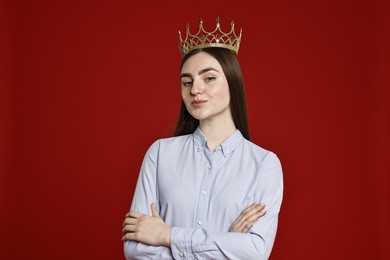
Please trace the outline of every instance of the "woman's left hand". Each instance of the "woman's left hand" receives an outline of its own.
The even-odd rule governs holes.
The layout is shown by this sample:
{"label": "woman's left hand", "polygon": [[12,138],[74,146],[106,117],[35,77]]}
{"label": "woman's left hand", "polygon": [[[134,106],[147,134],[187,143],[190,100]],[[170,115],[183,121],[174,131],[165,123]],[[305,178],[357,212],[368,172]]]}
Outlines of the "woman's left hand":
{"label": "woman's left hand", "polygon": [[122,233],[123,235],[122,240],[125,241],[131,240],[154,246],[170,246],[170,236],[171,228],[167,226],[159,215],[157,211],[154,202],[151,206],[152,216],[146,215],[135,211],[131,211],[127,213],[123,225]]}
{"label": "woman's left hand", "polygon": [[265,207],[265,205],[260,203],[254,203],[247,208],[243,211],[232,225],[229,231],[230,232],[234,232],[247,233],[252,226],[257,221],[266,214]]}

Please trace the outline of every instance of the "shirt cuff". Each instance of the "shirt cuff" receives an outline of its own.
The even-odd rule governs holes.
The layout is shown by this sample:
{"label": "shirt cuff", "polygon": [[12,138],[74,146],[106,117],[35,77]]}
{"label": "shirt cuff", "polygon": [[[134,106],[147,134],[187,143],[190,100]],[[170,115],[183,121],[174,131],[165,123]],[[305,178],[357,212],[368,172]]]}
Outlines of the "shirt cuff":
{"label": "shirt cuff", "polygon": [[176,227],[172,227],[171,232],[170,240],[171,244],[171,248],[172,256],[176,259],[191,259],[192,252],[191,251],[191,238],[192,230],[190,229]]}

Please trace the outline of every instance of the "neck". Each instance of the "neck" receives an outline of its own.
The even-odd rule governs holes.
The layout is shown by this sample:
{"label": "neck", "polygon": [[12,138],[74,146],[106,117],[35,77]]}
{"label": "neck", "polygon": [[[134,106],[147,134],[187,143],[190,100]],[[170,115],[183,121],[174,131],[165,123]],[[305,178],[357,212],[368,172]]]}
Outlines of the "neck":
{"label": "neck", "polygon": [[214,152],[216,148],[220,145],[237,130],[232,119],[230,118],[229,120],[225,120],[221,122],[216,122],[212,120],[208,120],[200,121],[199,124],[200,129],[207,139],[208,143],[208,145],[212,153]]}

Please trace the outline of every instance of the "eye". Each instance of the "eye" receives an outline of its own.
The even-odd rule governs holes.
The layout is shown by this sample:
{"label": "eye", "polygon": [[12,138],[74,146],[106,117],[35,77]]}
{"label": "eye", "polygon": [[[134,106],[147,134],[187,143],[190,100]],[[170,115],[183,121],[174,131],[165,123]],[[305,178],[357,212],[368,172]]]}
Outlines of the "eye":
{"label": "eye", "polygon": [[206,78],[205,81],[209,81],[207,82],[215,80],[217,78],[213,76],[210,76]]}
{"label": "eye", "polygon": [[192,81],[183,81],[182,84],[183,87],[191,87],[192,85]]}

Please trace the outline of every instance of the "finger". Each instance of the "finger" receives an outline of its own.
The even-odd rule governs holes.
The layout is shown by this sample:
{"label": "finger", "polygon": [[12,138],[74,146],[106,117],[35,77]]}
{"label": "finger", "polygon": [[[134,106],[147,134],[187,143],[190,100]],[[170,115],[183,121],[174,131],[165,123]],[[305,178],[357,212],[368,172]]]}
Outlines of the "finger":
{"label": "finger", "polygon": [[249,207],[251,208],[243,214],[240,215],[235,224],[238,229],[241,230],[247,223],[257,219],[264,215],[265,214],[264,205],[260,204],[258,204],[253,207]]}
{"label": "finger", "polygon": [[254,215],[249,219],[241,223],[239,224],[241,225],[236,225],[232,226],[231,230],[230,231],[243,233],[247,233],[249,230],[254,224],[257,221],[265,214],[265,211],[261,212],[260,214],[260,212],[255,215]]}
{"label": "finger", "polygon": [[254,224],[256,222],[262,217],[266,214],[266,211],[264,210],[262,210],[251,216],[244,221],[239,228],[242,230],[240,231],[246,233]]}
{"label": "finger", "polygon": [[260,203],[256,203],[252,205],[245,210],[243,212],[240,216],[242,218],[246,218],[261,211],[262,210],[264,210],[265,206],[265,205]]}
{"label": "finger", "polygon": [[123,236],[127,233],[129,232],[123,227],[122,230],[122,236]]}
{"label": "finger", "polygon": [[154,203],[151,204],[151,208],[152,216],[155,217],[160,217],[158,213],[156,208],[156,204]]}
{"label": "finger", "polygon": [[265,205],[261,203],[255,202],[243,211],[242,212],[239,217],[240,218],[241,216],[241,218],[255,213],[256,212],[257,212],[265,208]]}
{"label": "finger", "polygon": [[[128,233],[130,232],[134,232],[135,231],[130,231],[130,227],[128,226],[126,226],[122,228],[122,236],[123,236]],[[132,229],[134,229],[133,227]]]}
{"label": "finger", "polygon": [[243,233],[247,233],[252,226],[253,226],[254,222],[248,222],[247,224],[243,226],[241,231],[239,232]]}
{"label": "finger", "polygon": [[130,211],[126,214],[126,218],[137,218],[137,219],[143,216],[144,214],[141,213],[136,211]]}
{"label": "finger", "polygon": [[137,223],[138,219],[132,218],[126,218],[123,223],[123,227],[126,225],[132,224],[133,225]]}
{"label": "finger", "polygon": [[136,231],[136,227],[138,226],[134,225],[125,225],[122,230],[123,233],[134,232]]}
{"label": "finger", "polygon": [[264,204],[254,203],[243,211],[242,212],[239,216],[236,221],[238,225],[239,224],[242,223],[246,218],[254,214],[255,214],[264,208]]}
{"label": "finger", "polygon": [[135,234],[133,233],[127,233],[122,236],[122,241],[131,241],[135,240]]}
{"label": "finger", "polygon": [[261,210],[261,211],[255,213],[247,217],[244,222],[248,223],[250,222],[254,222],[256,221],[266,214],[266,211],[265,210]]}
{"label": "finger", "polygon": [[[139,219],[143,216],[143,214],[139,214],[139,216],[137,212],[134,216],[134,214],[130,214],[130,211],[127,215],[126,213],[126,217],[124,221],[123,222],[122,226],[125,226],[127,224],[134,224],[134,220],[135,221]],[[136,215],[139,217],[134,217]]]}
{"label": "finger", "polygon": [[233,224],[233,226],[240,226],[245,219],[247,215],[248,214],[250,213],[253,208],[254,210],[255,205],[252,205],[250,206],[243,211],[241,213],[238,217]]}
{"label": "finger", "polygon": [[262,210],[258,212],[254,212],[253,214],[245,216],[244,218],[240,219],[240,220],[237,224],[237,228],[241,229],[248,225],[248,223],[253,223],[261,218],[261,217],[265,215],[265,210]]}
{"label": "finger", "polygon": [[126,215],[125,217],[127,218],[131,217],[133,218],[137,218],[142,215],[143,215],[143,214],[136,211],[129,211]]}
{"label": "finger", "polygon": [[258,205],[260,204],[257,202],[256,202],[254,203],[241,212],[240,216],[242,216],[249,212],[250,211]]}

